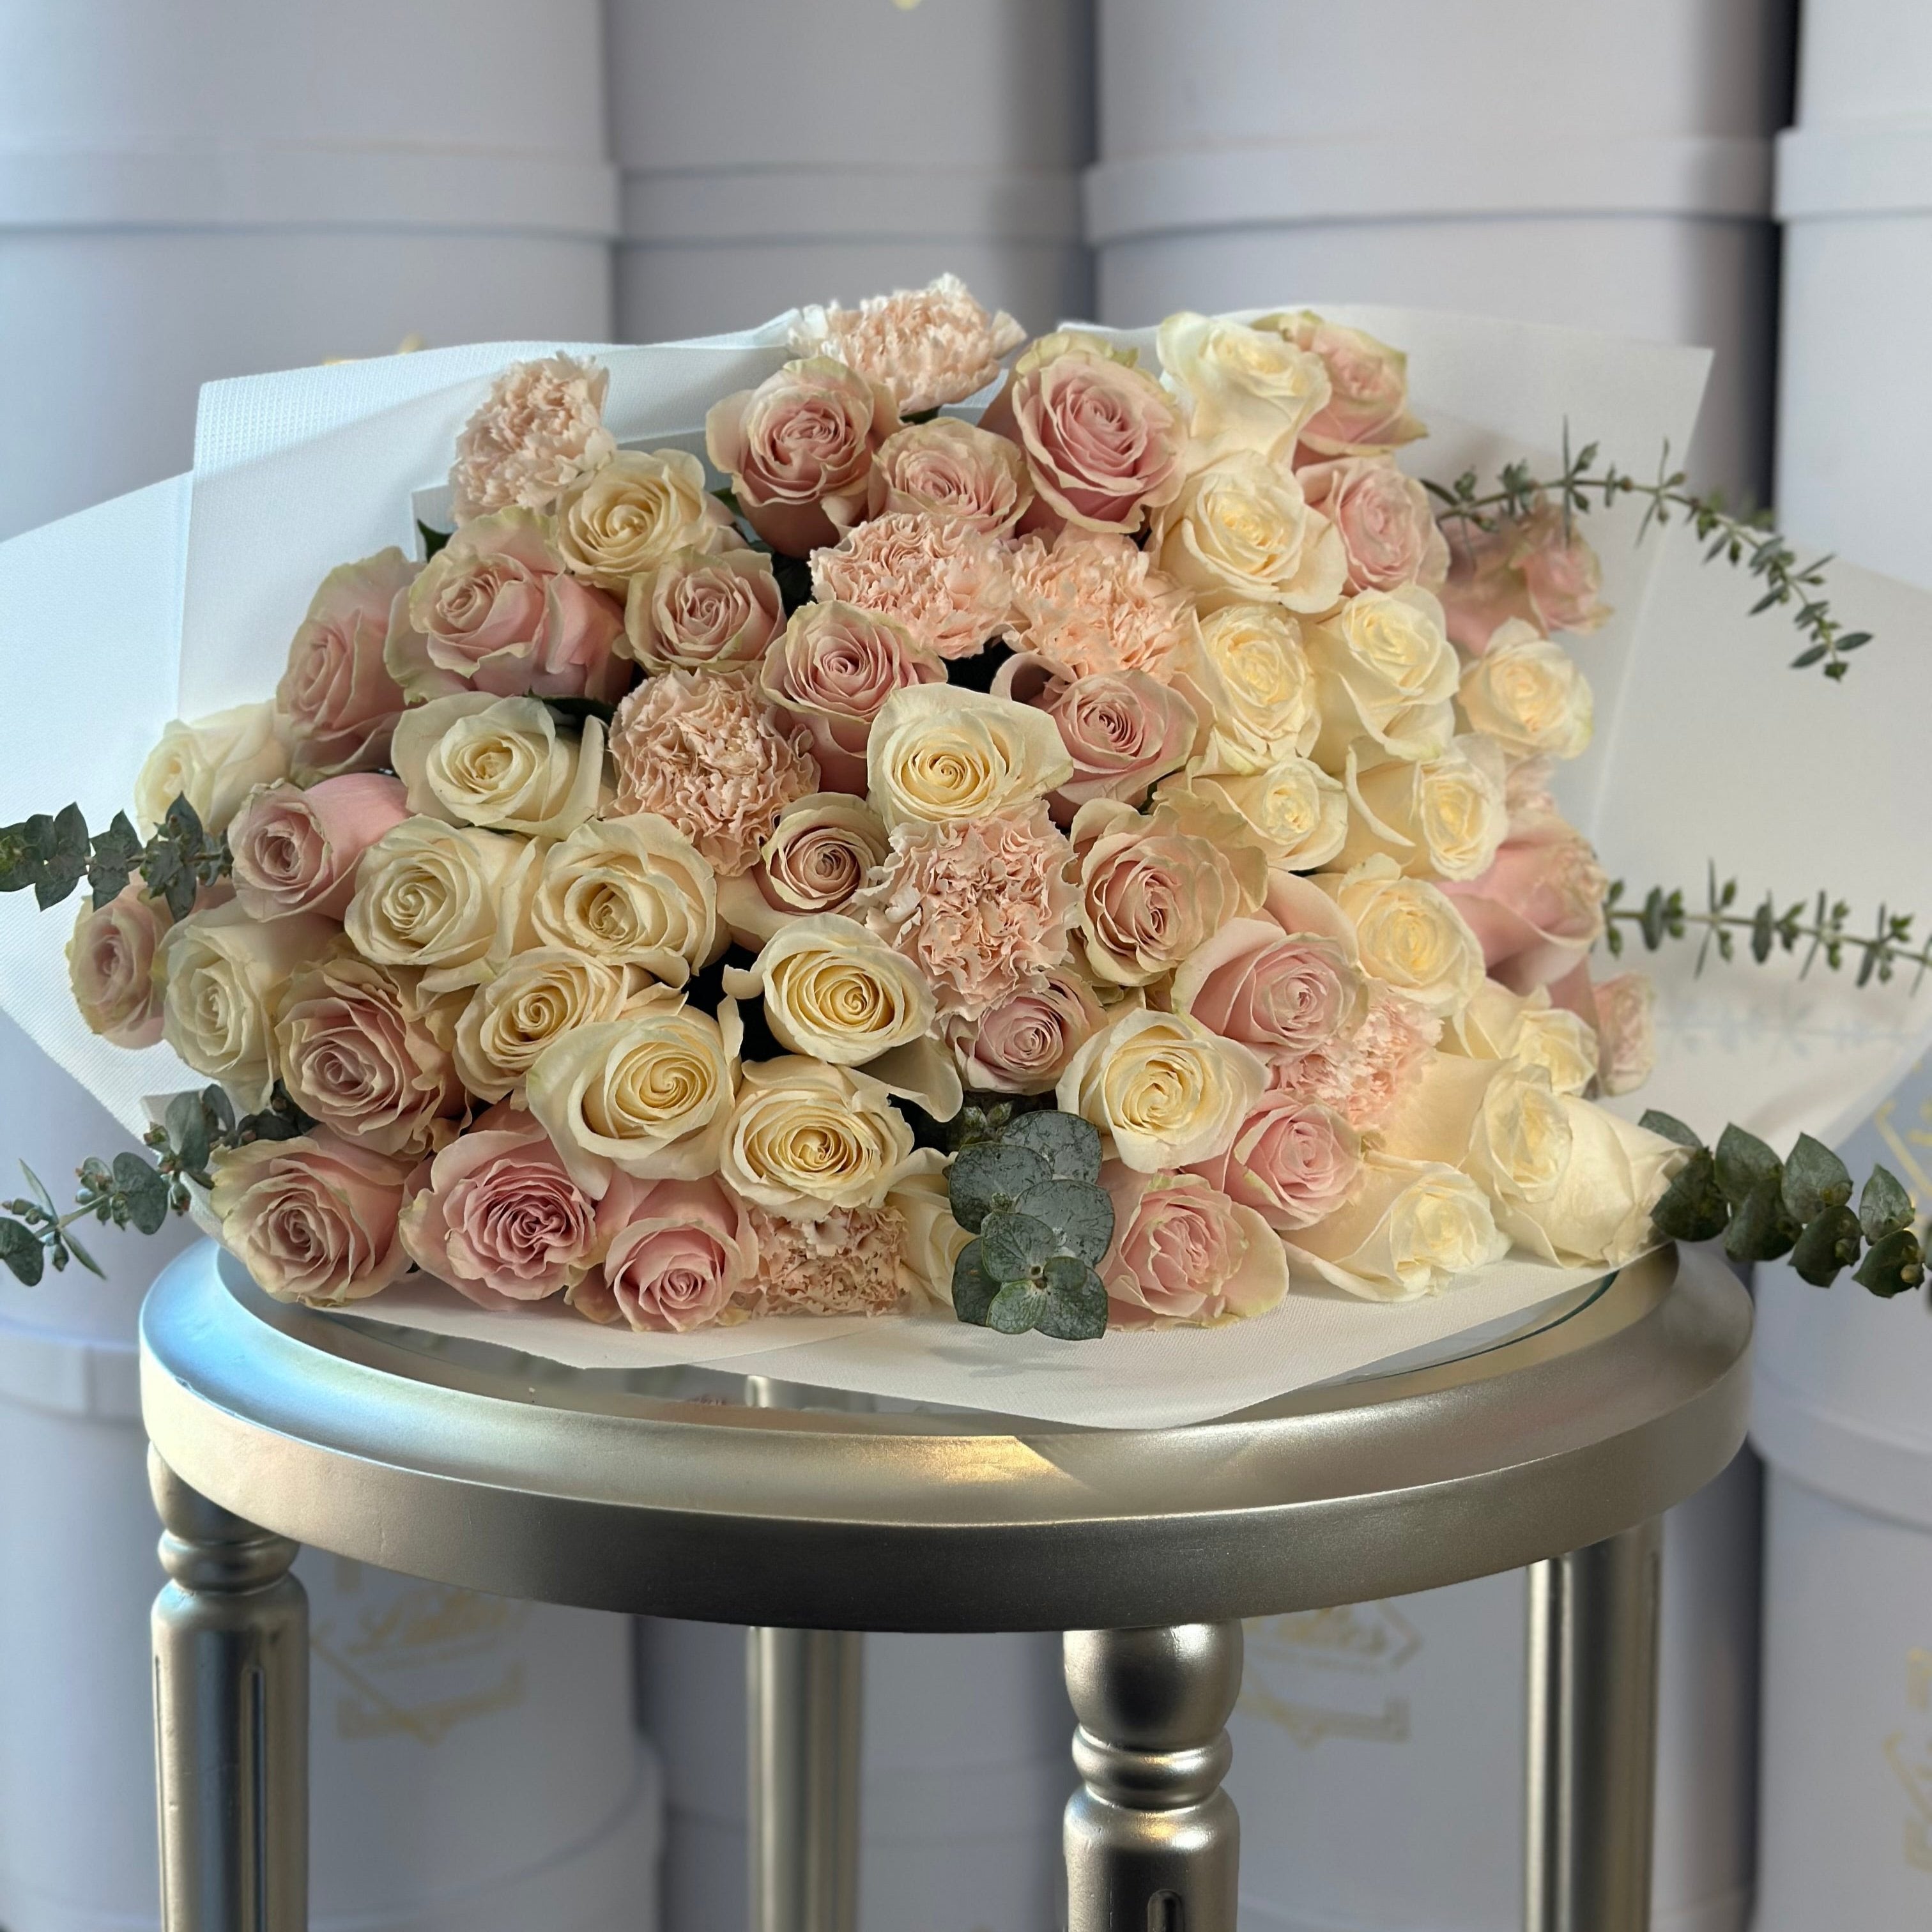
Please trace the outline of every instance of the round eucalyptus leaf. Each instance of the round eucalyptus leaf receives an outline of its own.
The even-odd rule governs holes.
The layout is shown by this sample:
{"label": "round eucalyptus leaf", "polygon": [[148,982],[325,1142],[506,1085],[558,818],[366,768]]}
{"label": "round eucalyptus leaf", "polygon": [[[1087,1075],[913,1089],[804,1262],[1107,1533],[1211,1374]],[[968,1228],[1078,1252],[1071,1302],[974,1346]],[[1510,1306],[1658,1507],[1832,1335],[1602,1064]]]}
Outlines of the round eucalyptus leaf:
{"label": "round eucalyptus leaf", "polygon": [[952,1300],[956,1320],[972,1325],[986,1325],[987,1310],[1000,1286],[986,1275],[981,1264],[981,1243],[976,1240],[968,1243],[956,1259],[952,1281]]}
{"label": "round eucalyptus leaf", "polygon": [[1077,1115],[1046,1109],[1022,1114],[1004,1130],[1001,1144],[1026,1146],[1048,1162],[1054,1179],[1097,1182],[1101,1162],[1101,1138],[1092,1125]]}
{"label": "round eucalyptus leaf", "polygon": [[1069,1341],[1096,1339],[1106,1332],[1109,1306],[1103,1282],[1095,1270],[1067,1257],[1057,1257],[1046,1270],[1046,1305],[1036,1323],[1040,1333]]}
{"label": "round eucalyptus leaf", "polygon": [[1029,1331],[1036,1327],[1048,1302],[1047,1291],[1032,1282],[1010,1282],[999,1289],[988,1310],[986,1325],[1000,1332],[1016,1334]]}
{"label": "round eucalyptus leaf", "polygon": [[988,1214],[982,1222],[981,1231],[981,1265],[991,1278],[1004,1283],[1033,1278],[1060,1250],[1054,1229],[1044,1222],[1026,1214],[999,1210]]}
{"label": "round eucalyptus leaf", "polygon": [[1055,1179],[1030,1188],[1017,1204],[1017,1211],[1046,1223],[1057,1236],[1056,1252],[1088,1264],[1097,1264],[1106,1254],[1114,1234],[1114,1214],[1111,1198],[1099,1186],[1082,1181]]}
{"label": "round eucalyptus leaf", "polygon": [[957,1154],[947,1172],[949,1192],[955,1220],[970,1231],[977,1232],[988,1212],[1010,1210],[1028,1189],[1052,1178],[1049,1165],[1041,1155],[1023,1146],[1010,1146],[1003,1142],[970,1144]]}

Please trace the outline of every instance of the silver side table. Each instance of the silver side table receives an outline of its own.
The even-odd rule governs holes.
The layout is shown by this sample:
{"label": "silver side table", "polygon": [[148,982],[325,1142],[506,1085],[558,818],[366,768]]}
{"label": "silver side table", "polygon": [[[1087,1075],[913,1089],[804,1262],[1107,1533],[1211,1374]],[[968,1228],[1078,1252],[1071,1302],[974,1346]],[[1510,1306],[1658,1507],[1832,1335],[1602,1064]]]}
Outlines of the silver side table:
{"label": "silver side table", "polygon": [[1301,1392],[1209,1424],[1119,1432],[892,1404],[708,1370],[578,1372],[530,1356],[275,1304],[207,1244],[160,1276],[142,1318],[142,1389],[168,1576],[154,1616],[166,1932],[302,1932],[306,1910],[306,1606],[288,1568],[300,1544],[482,1592],[618,1611],[751,1624],[754,1932],[852,1932],[855,1908],[858,1635],[862,1630],[1063,1630],[1081,1784],[1064,1820],[1070,1932],[1235,1932],[1238,1825],[1223,1792],[1244,1618],[1348,1604],[1532,1565],[1526,1924],[1531,1932],[1640,1932],[1648,1925],[1660,1514],[1718,1473],[1744,1439],[1751,1310],[1736,1280],[1706,1256],[1664,1252],[1545,1310],[1521,1333],[1445,1360]]}

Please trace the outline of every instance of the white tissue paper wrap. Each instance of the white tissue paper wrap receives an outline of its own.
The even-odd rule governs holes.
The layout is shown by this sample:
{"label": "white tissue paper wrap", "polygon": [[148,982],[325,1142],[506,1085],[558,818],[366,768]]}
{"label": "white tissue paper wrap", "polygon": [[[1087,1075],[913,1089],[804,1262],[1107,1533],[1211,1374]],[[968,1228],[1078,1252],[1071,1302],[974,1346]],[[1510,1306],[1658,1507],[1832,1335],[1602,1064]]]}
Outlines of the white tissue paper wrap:
{"label": "white tissue paper wrap", "polygon": [[[0,771],[0,823],[77,800],[96,826],[127,805],[137,767],[165,723],[272,694],[289,638],[327,571],[392,543],[418,554],[414,516],[438,509],[455,435],[506,363],[556,350],[550,342],[482,345],[218,382],[202,392],[194,472],[0,545],[0,642],[12,718]],[[1918,725],[1932,699],[1932,598],[1861,572],[1835,568],[1831,594],[1844,618],[1879,635],[1842,686],[1784,668],[1797,646],[1783,614],[1748,617],[1752,587],[1728,568],[1700,566],[1681,529],[1631,544],[1640,512],[1627,504],[1588,518],[1615,618],[1593,637],[1567,640],[1597,692],[1598,744],[1561,776],[1565,806],[1630,885],[1700,885],[1707,860],[1786,898],[1826,884],[1856,903],[1932,909],[1932,883],[1910,830]],[[1222,1329],[1118,1332],[1077,1346],[962,1327],[947,1318],[770,1319],[678,1337],[596,1328],[558,1305],[498,1315],[418,1277],[354,1309],[355,1318],[478,1338],[584,1367],[717,1362],[796,1382],[1101,1426],[1174,1426],[1518,1320],[1596,1274],[1514,1258],[1421,1301],[1368,1304],[1301,1280],[1280,1310]],[[1565,420],[1626,467],[1647,474],[1663,442],[1686,447],[1709,360],[1706,352],[1424,311],[1314,304],[1408,351],[1414,406],[1432,434],[1404,454],[1412,471],[1444,480],[1472,466],[1486,478],[1517,455],[1554,467]],[[1729,1119],[1783,1141],[1799,1126],[1825,1134],[1862,1115],[1932,1035],[1932,994],[1851,990],[1846,976],[1716,964],[1694,982],[1688,945],[1647,964],[1662,982],[1660,1072],[1634,1106],[1662,1105],[1712,1136]],[[145,1097],[202,1084],[163,1046],[130,1054],[88,1034],[69,997],[63,955],[74,908],[40,914],[26,895],[0,898],[0,1006],[134,1131],[146,1125]],[[710,403],[760,380],[787,358],[787,316],[742,334],[644,347],[564,344],[610,368],[606,419],[620,442],[697,447]],[[1153,331],[1112,332],[1151,353]]]}

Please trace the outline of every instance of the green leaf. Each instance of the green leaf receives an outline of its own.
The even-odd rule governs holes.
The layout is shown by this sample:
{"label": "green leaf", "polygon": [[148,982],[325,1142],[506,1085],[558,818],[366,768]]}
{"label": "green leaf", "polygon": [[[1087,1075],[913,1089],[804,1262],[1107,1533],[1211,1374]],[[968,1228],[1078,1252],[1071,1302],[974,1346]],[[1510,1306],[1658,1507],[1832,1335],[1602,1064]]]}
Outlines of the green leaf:
{"label": "green leaf", "polygon": [[182,1092],[172,1097],[165,1110],[164,1123],[169,1141],[182,1168],[196,1174],[206,1169],[210,1153],[210,1118],[200,1094]]}
{"label": "green leaf", "polygon": [[968,1144],[956,1156],[948,1172],[949,1193],[954,1217],[962,1226],[977,1233],[988,1213],[1010,1210],[1028,1189],[1052,1178],[1048,1164],[1042,1156],[1022,1145],[1010,1145],[1003,1142]]}
{"label": "green leaf", "polygon": [[1642,1115],[1640,1124],[1642,1128],[1692,1150],[1702,1149],[1704,1144],[1694,1131],[1676,1118],[1656,1109],[1648,1109]]}
{"label": "green leaf", "polygon": [[1022,1115],[1007,1126],[1001,1137],[1006,1144],[1027,1147],[1048,1162],[1054,1179],[1064,1181],[1097,1182],[1101,1164],[1101,1142],[1098,1131],[1080,1116],[1047,1109]]}
{"label": "green leaf", "polygon": [[987,1310],[986,1325],[1000,1332],[1016,1334],[1034,1329],[1046,1309],[1048,1297],[1046,1288],[1030,1281],[1013,1281],[1000,1288]]}
{"label": "green leaf", "polygon": [[416,526],[423,545],[425,560],[434,558],[448,542],[454,532],[436,530],[418,518]]}
{"label": "green leaf", "polygon": [[[1060,1257],[1049,1266],[1047,1279],[1047,1305],[1036,1324],[1039,1331],[1054,1339],[1071,1341],[1096,1339],[1106,1333],[1108,1313],[1108,1298],[1102,1278],[1091,1268],[1069,1264],[1070,1258]],[[1077,1276],[1071,1268],[1078,1268]]]}
{"label": "green leaf", "polygon": [[141,859],[142,842],[124,813],[117,813],[106,830],[94,838],[87,872],[94,909],[98,910],[114,899],[125,887]]}
{"label": "green leaf", "polygon": [[54,1202],[50,1191],[33,1169],[22,1160],[18,1164],[50,1220],[57,1220],[59,1217],[59,1210]]}
{"label": "green leaf", "polygon": [[1781,1175],[1781,1164],[1774,1150],[1759,1138],[1733,1125],[1726,1125],[1715,1150],[1717,1180],[1727,1198],[1736,1209],[1768,1179],[1775,1184]]}
{"label": "green leaf", "polygon": [[1805,1226],[1792,1250],[1791,1264],[1802,1279],[1816,1287],[1828,1287],[1841,1270],[1857,1263],[1864,1245],[1858,1220],[1849,1208],[1841,1204],[1828,1206]]}
{"label": "green leaf", "polygon": [[1853,1278],[1874,1294],[1885,1298],[1918,1289],[1925,1279],[1924,1254],[1916,1236],[1908,1228],[1898,1229],[1872,1245]]}
{"label": "green leaf", "polygon": [[104,1270],[70,1228],[64,1232],[62,1238],[68,1251],[90,1272],[104,1280],[106,1277]]}
{"label": "green leaf", "polygon": [[1786,1210],[1799,1223],[1810,1223],[1829,1208],[1844,1208],[1850,1199],[1853,1183],[1843,1162],[1832,1150],[1808,1134],[1801,1133],[1784,1163],[1781,1195]]}
{"label": "green leaf", "polygon": [[31,1288],[42,1280],[46,1253],[38,1238],[21,1222],[9,1219],[0,1219],[0,1264],[4,1264],[20,1282]]}
{"label": "green leaf", "polygon": [[987,1312],[1000,1286],[987,1276],[980,1264],[981,1244],[976,1239],[967,1244],[955,1261],[952,1286],[952,1300],[956,1320],[972,1325],[986,1325]]}
{"label": "green leaf", "polygon": [[129,1150],[116,1155],[112,1169],[114,1184],[125,1202],[129,1220],[139,1232],[146,1235],[155,1232],[164,1225],[169,1214],[170,1191],[167,1180],[154,1166]]}
{"label": "green leaf", "polygon": [[586,697],[552,698],[542,700],[559,721],[580,727],[586,719],[594,718],[608,726],[614,721],[615,706],[610,704]]}
{"label": "green leaf", "polygon": [[1054,1179],[1029,1189],[1016,1204],[1018,1212],[1045,1223],[1053,1232],[1058,1254],[1077,1258],[1084,1264],[1097,1264],[1106,1252],[1114,1235],[1114,1214],[1111,1198],[1098,1186],[1081,1180]]}
{"label": "green leaf", "polygon": [[1762,1180],[1737,1204],[1724,1238],[1724,1251],[1731,1260],[1740,1262],[1774,1260],[1790,1252],[1801,1230],[1784,1210],[1778,1175],[1774,1174]]}
{"label": "green leaf", "polygon": [[214,1125],[214,1134],[224,1141],[232,1142],[237,1123],[232,1106],[224,1089],[212,1084],[202,1090],[200,1099]]}
{"label": "green leaf", "polygon": [[1658,1234],[1664,1238],[1691,1242],[1713,1239],[1724,1232],[1730,1220],[1730,1208],[1716,1180],[1714,1157],[1708,1150],[1700,1148],[1672,1179],[1653,1211],[1652,1224]]}
{"label": "green leaf", "polygon": [[1059,1250],[1054,1230],[1046,1222],[1024,1213],[994,1210],[985,1216],[981,1226],[981,1265],[991,1277],[1004,1283],[1032,1279]]}
{"label": "green leaf", "polygon": [[65,899],[71,894],[86,870],[90,848],[89,837],[85,818],[76,805],[69,804],[53,819],[50,849],[40,878],[35,881],[36,900],[44,910]]}
{"label": "green leaf", "polygon": [[1859,1220],[1867,1239],[1875,1244],[1911,1223],[1914,1216],[1911,1197],[1899,1180],[1882,1165],[1875,1165],[1861,1195]]}

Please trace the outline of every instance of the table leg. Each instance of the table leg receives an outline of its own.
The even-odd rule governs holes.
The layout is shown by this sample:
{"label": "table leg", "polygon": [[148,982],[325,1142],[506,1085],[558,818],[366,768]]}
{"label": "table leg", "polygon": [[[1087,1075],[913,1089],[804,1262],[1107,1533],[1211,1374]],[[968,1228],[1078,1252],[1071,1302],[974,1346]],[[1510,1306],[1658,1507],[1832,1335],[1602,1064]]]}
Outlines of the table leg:
{"label": "table leg", "polygon": [[1234,1622],[1129,1630],[1068,1632],[1063,1640],[1066,1681],[1078,1724],[1072,1752],[1084,1783],[1067,1804],[1063,1832],[1069,1890],[1069,1932],[1235,1932],[1240,1825],[1232,1801],[1219,1788],[1232,1757],[1225,1726],[1240,1691],[1243,1655],[1242,1626]]}
{"label": "table leg", "polygon": [[862,1643],[858,1634],[754,1627],[746,1634],[750,1784],[750,1892],[752,1932],[856,1932]]}
{"label": "table leg", "polygon": [[1646,1932],[1650,1924],[1661,1528],[1657,1520],[1529,1569],[1526,1932]]}
{"label": "table leg", "polygon": [[308,1652],[307,1595],[289,1571],[298,1546],[241,1520],[190,1490],[150,1450],[150,1484],[164,1528],[159,1553],[170,1581],[158,1595],[152,1616],[163,1932],[303,1932],[307,1923]]}

